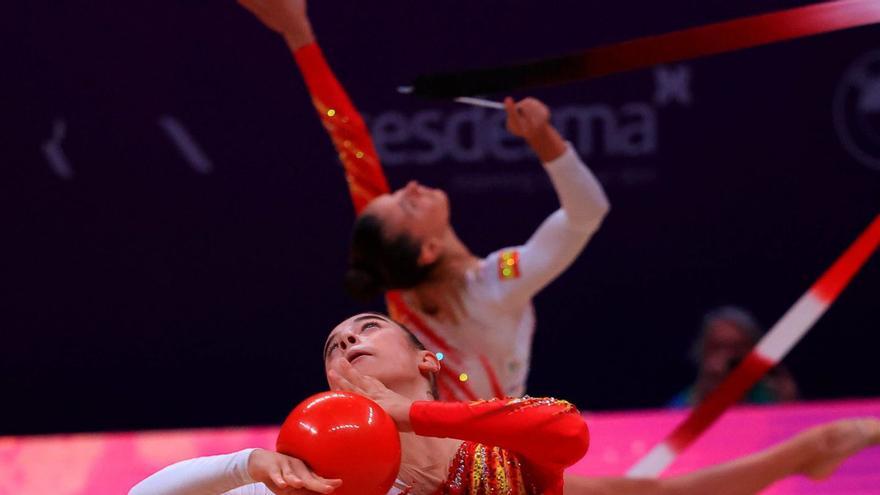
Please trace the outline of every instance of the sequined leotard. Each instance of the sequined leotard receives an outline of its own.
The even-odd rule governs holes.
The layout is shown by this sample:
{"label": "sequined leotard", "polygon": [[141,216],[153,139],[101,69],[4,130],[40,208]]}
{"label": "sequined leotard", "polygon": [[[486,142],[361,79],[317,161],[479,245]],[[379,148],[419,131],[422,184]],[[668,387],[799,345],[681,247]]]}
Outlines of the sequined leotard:
{"label": "sequined leotard", "polygon": [[539,494],[553,495],[562,493],[564,469],[577,461],[585,454],[589,441],[585,423],[575,408],[568,402],[547,398],[526,398],[517,399],[498,399],[467,404],[458,402],[416,402],[409,413],[415,432],[426,436],[459,438],[464,440],[450,463],[448,476],[444,484],[435,491],[434,495],[484,495]]}

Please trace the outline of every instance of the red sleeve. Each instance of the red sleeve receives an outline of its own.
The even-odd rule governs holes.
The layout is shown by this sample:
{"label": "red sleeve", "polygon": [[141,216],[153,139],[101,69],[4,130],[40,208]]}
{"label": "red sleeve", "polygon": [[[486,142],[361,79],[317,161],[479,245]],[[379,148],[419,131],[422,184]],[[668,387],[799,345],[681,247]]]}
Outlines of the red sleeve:
{"label": "red sleeve", "polygon": [[316,42],[294,50],[294,55],[312,98],[313,103],[325,128],[329,134],[345,170],[346,178],[355,208],[356,213],[360,213],[371,200],[378,196],[389,192],[390,190],[368,130],[362,118],[327,63],[320,48]]}
{"label": "red sleeve", "polygon": [[586,423],[575,407],[570,403],[550,398],[523,398],[519,399],[496,399],[471,403],[422,401],[414,402],[410,410],[410,420],[415,433],[426,436],[454,438],[507,449],[521,456],[531,463],[549,468],[562,469],[575,463],[585,455],[589,445],[589,436]]}

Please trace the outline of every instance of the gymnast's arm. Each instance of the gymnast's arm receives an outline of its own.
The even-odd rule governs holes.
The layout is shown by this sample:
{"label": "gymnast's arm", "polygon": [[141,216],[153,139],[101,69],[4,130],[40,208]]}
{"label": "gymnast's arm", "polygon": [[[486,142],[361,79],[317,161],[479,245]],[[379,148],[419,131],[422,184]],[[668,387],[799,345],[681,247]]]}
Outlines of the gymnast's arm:
{"label": "gymnast's arm", "polygon": [[[547,218],[525,244],[517,248],[501,251],[490,256],[490,262],[497,265],[498,271],[496,296],[499,300],[523,302],[528,300],[565,270],[572,263],[601,224],[610,209],[610,205],[601,185],[591,172],[582,162],[570,144],[565,143],[557,131],[549,122],[549,110],[541,103],[533,99],[527,99],[517,104],[515,111],[508,99],[508,127],[513,134],[524,137],[543,163],[558,196],[561,207]],[[518,123],[516,119],[526,120]]]}
{"label": "gymnast's arm", "polygon": [[269,487],[289,495],[313,495],[317,493],[328,493],[341,484],[340,480],[326,480],[314,474],[299,460],[282,454],[261,449],[247,449],[230,454],[204,457],[182,461],[162,469],[139,483],[130,490],[129,495],[272,495]]}
{"label": "gymnast's arm", "polygon": [[377,379],[360,373],[344,358],[336,358],[331,362],[327,377],[332,389],[353,392],[369,398],[378,403],[394,420],[400,431],[412,431],[419,435],[470,441],[511,450],[536,465],[554,469],[562,469],[576,462],[585,454],[589,444],[589,436],[586,423],[572,404],[550,398],[528,398],[467,402],[414,401],[388,388]]}
{"label": "gymnast's arm", "polygon": [[589,445],[589,436],[586,423],[575,407],[570,403],[550,398],[526,398],[515,399],[496,399],[471,403],[459,402],[417,401],[412,403],[409,412],[409,419],[412,430],[418,435],[466,440],[490,446],[498,446],[516,453],[533,464],[560,470],[575,463],[585,455]]}
{"label": "gymnast's arm", "polygon": [[161,470],[140,482],[129,491],[129,495],[211,495],[224,494],[247,495],[260,495],[272,493],[263,485],[255,485],[256,481],[251,478],[247,468],[249,458],[254,449],[247,449],[230,454],[190,459],[176,463]]}
{"label": "gymnast's arm", "polygon": [[306,0],[238,0],[267,26],[283,35],[293,53],[312,98],[313,103],[324,126],[327,131],[343,165],[349,189],[356,212],[360,213],[372,199],[390,191],[376,151],[365,123],[332,71],[315,39],[306,11]]}

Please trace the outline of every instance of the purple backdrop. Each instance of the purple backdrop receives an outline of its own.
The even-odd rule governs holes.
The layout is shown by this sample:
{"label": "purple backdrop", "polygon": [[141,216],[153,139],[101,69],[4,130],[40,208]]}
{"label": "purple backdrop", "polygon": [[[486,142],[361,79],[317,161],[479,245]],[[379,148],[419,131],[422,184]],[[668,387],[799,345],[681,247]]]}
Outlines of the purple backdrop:
{"label": "purple backdrop", "polygon": [[[0,434],[278,422],[298,399],[324,386],[318,351],[330,326],[358,308],[340,290],[352,211],[341,172],[285,46],[233,2],[185,1],[83,2],[34,0],[10,9],[5,77],[0,78],[3,224],[0,383],[7,406],[0,410]],[[751,308],[766,325],[773,324],[880,209],[880,27],[870,27],[536,92],[552,106],[560,125],[604,183],[614,206],[606,223],[574,266],[536,300],[539,320],[530,390],[533,394],[565,396],[587,410],[660,406],[693,378],[686,354],[703,312],[717,304],[736,303]],[[500,2],[392,2],[313,2],[309,9],[326,54],[374,129],[393,186],[414,178],[450,191],[454,222],[464,240],[479,254],[524,240],[556,204],[540,165],[500,132],[498,114],[447,103],[416,100],[393,91],[422,72],[513,62],[798,4],[793,1],[693,2]],[[878,395],[876,352],[879,341],[880,260],[874,258],[787,361],[807,398]]]}

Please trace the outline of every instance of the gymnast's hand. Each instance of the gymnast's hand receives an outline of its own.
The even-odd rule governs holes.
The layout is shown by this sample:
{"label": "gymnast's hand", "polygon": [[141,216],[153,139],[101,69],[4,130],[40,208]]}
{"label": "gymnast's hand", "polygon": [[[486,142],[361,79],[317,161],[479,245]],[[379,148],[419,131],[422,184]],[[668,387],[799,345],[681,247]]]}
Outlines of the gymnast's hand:
{"label": "gymnast's hand", "polygon": [[264,483],[270,491],[277,495],[303,495],[326,494],[331,493],[343,483],[338,479],[325,479],[312,472],[301,460],[275,452],[262,449],[256,449],[250,454],[247,467],[249,475],[256,481]]}
{"label": "gymnast's hand", "polygon": [[314,37],[307,14],[306,0],[238,0],[238,2],[252,13],[269,28],[283,35],[297,48],[314,41]]}
{"label": "gymnast's hand", "polygon": [[547,106],[535,98],[527,98],[515,103],[512,98],[507,97],[504,102],[507,115],[507,128],[513,135],[524,138],[544,163],[554,160],[563,154],[567,148],[565,142],[550,123],[550,112]]}
{"label": "gymnast's hand", "polygon": [[413,401],[389,389],[377,379],[361,374],[344,357],[338,357],[331,362],[328,377],[331,389],[352,392],[368,398],[374,401],[388,413],[395,422],[399,431],[412,431],[409,414]]}
{"label": "gymnast's hand", "polygon": [[544,130],[549,124],[550,111],[547,106],[540,101],[534,98],[527,98],[515,103],[512,98],[508,97],[504,100],[505,107],[507,114],[507,129],[514,135],[528,140],[536,134]]}

